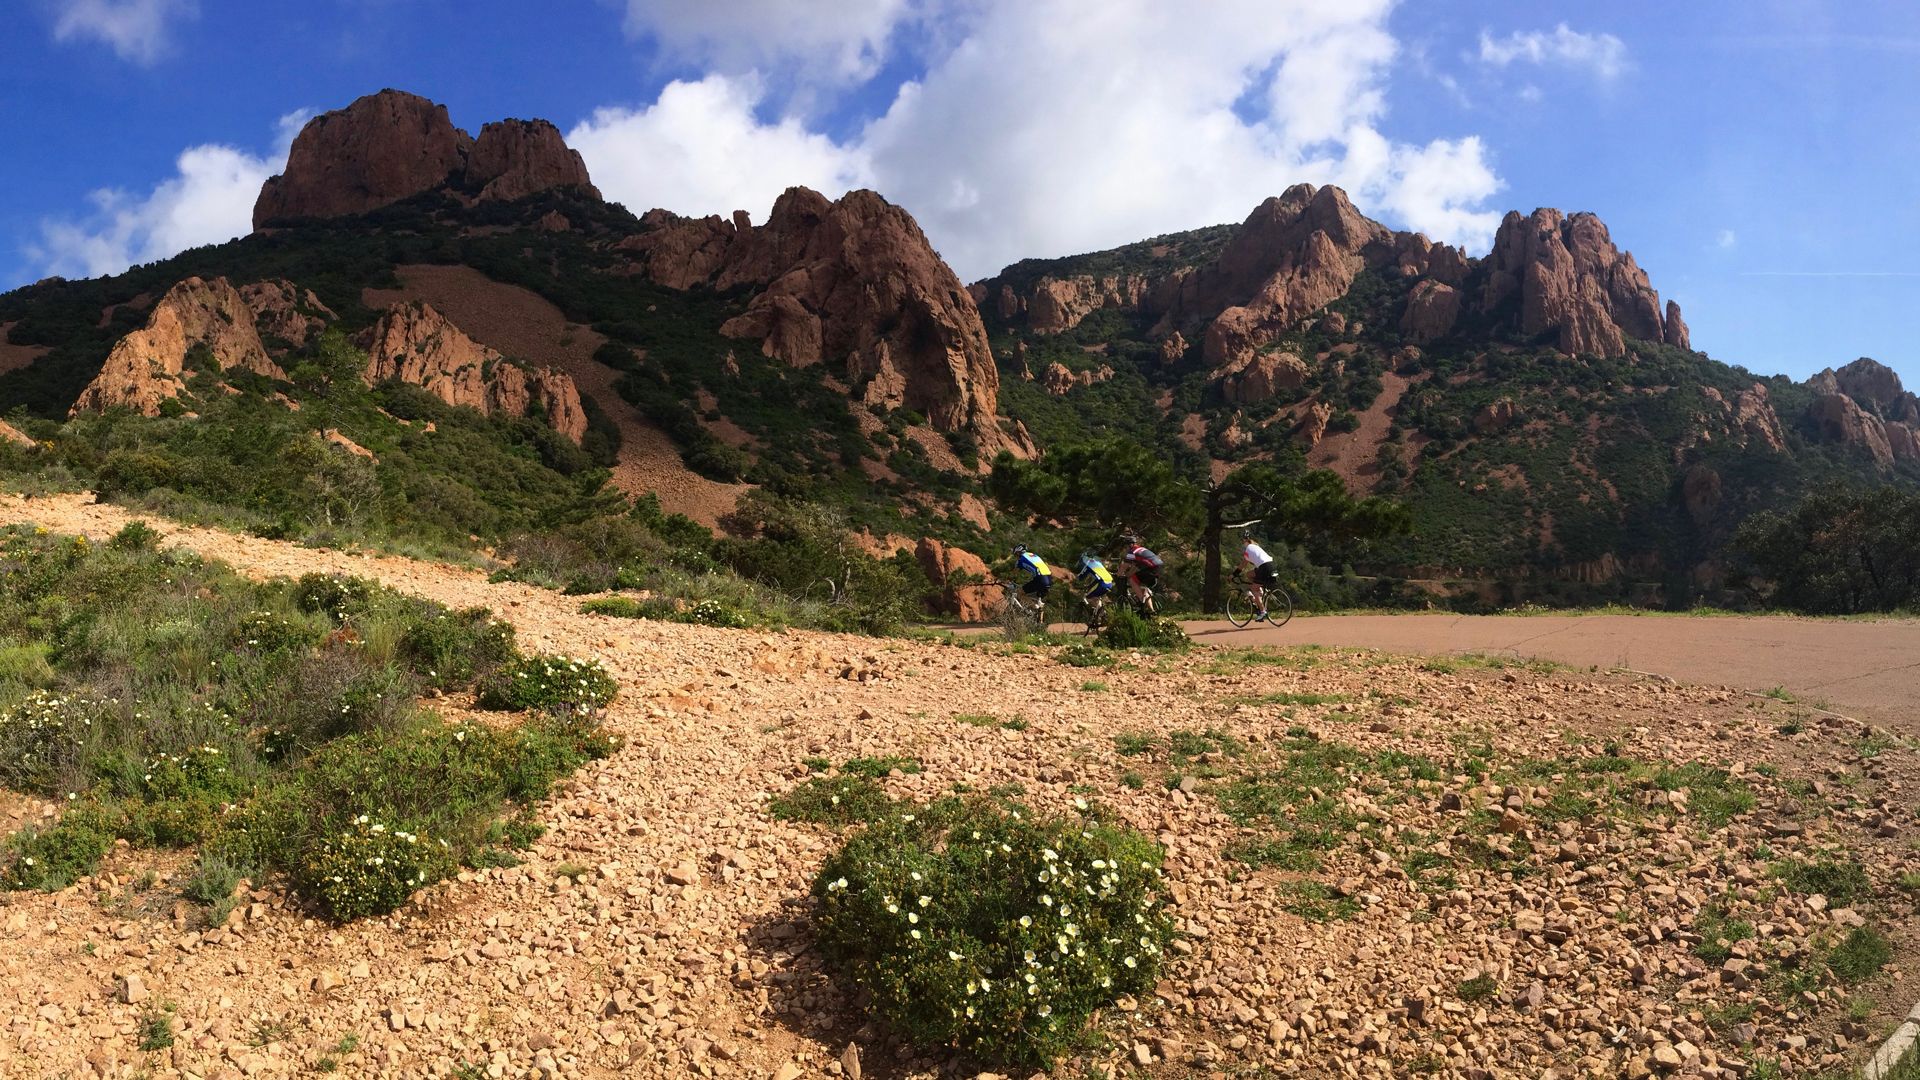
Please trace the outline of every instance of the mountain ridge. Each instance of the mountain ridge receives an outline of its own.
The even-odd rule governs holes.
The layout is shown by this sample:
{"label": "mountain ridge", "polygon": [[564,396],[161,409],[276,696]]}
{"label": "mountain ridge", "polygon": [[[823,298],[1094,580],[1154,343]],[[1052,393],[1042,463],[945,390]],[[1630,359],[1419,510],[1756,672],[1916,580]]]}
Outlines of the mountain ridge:
{"label": "mountain ridge", "polygon": [[[1683,314],[1592,213],[1509,212],[1484,257],[1367,219],[1338,187],[1298,184],[1256,206],[1246,219],[1064,258],[1024,260],[963,286],[906,210],[867,190],[835,198],[789,188],[760,226],[744,211],[694,218],[655,209],[637,217],[600,197],[578,156],[545,121],[496,121],[471,138],[426,98],[385,90],[308,121],[282,173],[262,186],[254,235],[103,280],[43,282],[0,296],[10,372],[0,373],[0,413],[23,404],[42,417],[124,403],[151,412],[191,382],[181,363],[160,362],[153,387],[120,397],[89,389],[189,278],[232,282],[265,347],[215,361],[281,384],[326,326],[372,343],[375,324],[408,300],[395,275],[400,266],[460,265],[554,304],[559,335],[595,334],[592,360],[558,350],[622,397],[627,439],[668,437],[690,471],[709,481],[805,493],[867,516],[873,535],[943,534],[979,547],[988,531],[1018,524],[977,510],[979,478],[997,452],[1025,458],[1097,433],[1126,433],[1202,480],[1254,461],[1335,468],[1355,491],[1395,495],[1414,508],[1418,536],[1379,556],[1394,572],[1517,575],[1586,583],[1656,578],[1682,590],[1725,576],[1718,552],[1739,519],[1797,489],[1920,477],[1920,403],[1890,370],[1864,359],[1801,382],[1753,375],[1694,352]],[[452,369],[493,370],[478,344],[428,385],[447,403],[536,414],[577,442],[601,414],[604,448],[607,410],[566,376],[529,364],[511,394],[485,390]],[[703,521],[725,516],[710,500],[730,488],[701,488]],[[402,374],[415,367],[389,356],[368,377]]]}

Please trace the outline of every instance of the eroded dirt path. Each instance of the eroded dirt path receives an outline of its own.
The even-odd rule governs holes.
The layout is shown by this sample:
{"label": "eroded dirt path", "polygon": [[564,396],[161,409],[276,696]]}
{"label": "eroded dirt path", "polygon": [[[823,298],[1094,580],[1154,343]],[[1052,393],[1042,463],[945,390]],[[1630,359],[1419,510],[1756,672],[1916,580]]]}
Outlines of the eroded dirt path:
{"label": "eroded dirt path", "polygon": [[1661,674],[1685,683],[1730,686],[1761,694],[1780,687],[1793,697],[1920,736],[1920,620],[1841,621],[1774,616],[1469,616],[1445,614],[1323,615],[1296,619],[1282,628],[1255,625],[1241,631],[1224,622],[1189,623],[1189,630],[1207,642],[1221,645],[1286,647],[1304,644],[1375,649],[1410,655],[1474,652],[1544,659],[1583,668],[1629,668]]}
{"label": "eroded dirt path", "polygon": [[[1037,653],[800,633],[775,634],[580,616],[576,599],[434,564],[326,551],[158,522],[167,540],[259,575],[352,572],[454,606],[487,605],[516,624],[524,647],[601,658],[622,685],[606,721],[629,745],[578,774],[540,813],[549,830],[520,867],[464,873],[393,917],[334,927],[269,891],[226,928],[204,930],[167,880],[179,857],[116,851],[100,876],[57,894],[0,894],[0,1078],[308,1076],[330,1055],[342,1076],[610,1077],[712,1075],[788,1079],[835,1074],[850,1042],[872,1077],[955,1075],[962,1063],[903,1050],[868,1025],[821,969],[804,922],[809,878],[837,841],[823,829],[772,820],[763,804],[805,776],[804,757],[913,756],[925,771],[886,779],[890,794],[913,799],[1017,785],[1030,805],[1057,812],[1089,797],[1163,842],[1181,939],[1153,1002],[1110,1014],[1127,1031],[1099,1060],[1172,1077],[1219,1070],[1293,1076],[1616,1077],[1675,1053],[1702,1075],[1765,1052],[1803,1075],[1860,1056],[1872,1024],[1842,1020],[1846,994],[1759,1008],[1747,1033],[1711,1026],[1701,1011],[1735,990],[1693,953],[1689,928],[1712,898],[1765,879],[1763,861],[1846,844],[1880,881],[1919,867],[1914,751],[1886,745],[1863,757],[1863,728],[1834,719],[1788,730],[1780,703],[1604,675],[1425,670],[1416,662],[1358,653],[1297,654],[1276,662],[1201,651],[1181,660],[1137,656],[1116,669],[1077,669]],[[1404,752],[1450,761],[1467,743],[1517,762],[1610,751],[1647,761],[1721,761],[1760,794],[1756,810],[1710,836],[1655,810],[1588,822],[1542,817],[1548,783],[1489,787],[1443,769],[1434,780],[1355,775],[1341,803],[1357,824],[1310,877],[1340,899],[1340,918],[1322,920],[1301,905],[1302,872],[1249,866],[1224,854],[1257,834],[1225,816],[1216,787],[1306,740],[1336,742],[1371,762]],[[1768,966],[1863,917],[1851,908],[1772,892],[1756,940],[1739,946]],[[0,520],[105,538],[131,517],[80,498],[0,498]],[[163,1001],[176,1010],[177,1043],[163,1052],[137,1049],[141,1015]],[[1861,991],[1904,1013],[1920,976],[1908,963]],[[1914,957],[1913,906],[1890,889],[1884,912],[1901,958]],[[1470,846],[1493,865],[1415,863]],[[124,975],[139,974],[147,1001],[124,1002]],[[1214,741],[1183,759],[1169,749],[1196,737]],[[1141,753],[1115,743],[1124,731],[1152,745]],[[1462,996],[1483,981],[1494,996]]]}

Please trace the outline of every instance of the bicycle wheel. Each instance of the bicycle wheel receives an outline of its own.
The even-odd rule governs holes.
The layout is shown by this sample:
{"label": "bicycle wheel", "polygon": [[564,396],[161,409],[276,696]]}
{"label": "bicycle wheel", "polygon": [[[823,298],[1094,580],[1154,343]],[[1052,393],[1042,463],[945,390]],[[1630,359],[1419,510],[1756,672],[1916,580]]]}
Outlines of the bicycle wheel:
{"label": "bicycle wheel", "polygon": [[1226,596],[1225,608],[1226,618],[1235,628],[1243,628],[1251,624],[1255,611],[1250,594],[1244,591],[1233,591]]}
{"label": "bicycle wheel", "polygon": [[1292,597],[1283,589],[1276,586],[1266,589],[1266,597],[1268,612],[1268,622],[1275,627],[1286,625],[1293,616],[1294,611]]}
{"label": "bicycle wheel", "polygon": [[1106,621],[1107,600],[1103,597],[1081,600],[1083,620],[1085,624],[1084,636],[1091,636],[1104,628]]}

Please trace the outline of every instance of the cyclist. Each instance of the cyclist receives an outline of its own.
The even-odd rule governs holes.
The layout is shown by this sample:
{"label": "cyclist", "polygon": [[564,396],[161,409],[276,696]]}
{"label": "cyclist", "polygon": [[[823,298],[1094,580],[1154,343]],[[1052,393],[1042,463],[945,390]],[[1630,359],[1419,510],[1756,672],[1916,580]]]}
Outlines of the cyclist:
{"label": "cyclist", "polygon": [[1263,621],[1267,616],[1265,589],[1278,585],[1278,568],[1273,559],[1251,535],[1251,529],[1241,529],[1241,538],[1243,542],[1242,558],[1250,570],[1250,578],[1256,609],[1255,619]]}
{"label": "cyclist", "polygon": [[1091,582],[1091,586],[1085,595],[1085,599],[1090,600],[1107,596],[1113,588],[1114,578],[1102,560],[1090,552],[1083,552],[1075,565],[1076,579],[1082,582]]}
{"label": "cyclist", "polygon": [[1128,533],[1123,536],[1123,549],[1122,562],[1127,572],[1129,589],[1136,602],[1144,605],[1152,589],[1158,584],[1158,574],[1164,567],[1164,560],[1141,543],[1137,535]]}
{"label": "cyclist", "polygon": [[1042,603],[1046,600],[1053,582],[1052,572],[1047,562],[1037,554],[1030,552],[1023,544],[1014,546],[1012,553],[1016,569],[1030,576],[1021,589],[1022,593],[1034,597]]}

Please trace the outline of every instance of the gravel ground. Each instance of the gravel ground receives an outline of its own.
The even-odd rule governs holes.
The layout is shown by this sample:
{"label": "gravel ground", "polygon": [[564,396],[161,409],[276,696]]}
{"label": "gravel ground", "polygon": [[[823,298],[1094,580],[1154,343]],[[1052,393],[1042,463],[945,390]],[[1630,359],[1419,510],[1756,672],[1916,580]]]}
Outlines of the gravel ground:
{"label": "gravel ground", "polygon": [[[827,829],[772,820],[764,804],[806,776],[803,758],[908,755],[924,770],[884,781],[902,798],[1016,786],[1039,808],[1093,799],[1163,842],[1181,931],[1155,1000],[1123,1002],[1102,1020],[1111,1044],[1058,1074],[1568,1077],[1747,1074],[1763,1058],[1798,1076],[1861,1059],[1920,994],[1914,899],[1896,881],[1920,869],[1920,753],[1877,730],[1730,692],[1567,670],[1497,669],[1352,651],[1196,652],[1184,658],[1133,657],[1116,669],[1068,667],[1041,650],[738,631],[579,615],[575,599],[450,568],[164,525],[170,540],[254,573],[353,572],[455,606],[488,605],[517,625],[524,647],[602,658],[623,689],[606,718],[627,747],[579,773],[541,813],[550,829],[522,867],[462,874],[394,917],[336,927],[263,890],[222,929],[201,930],[168,882],[182,858],[118,850],[99,876],[58,894],[0,896],[0,1002],[17,1002],[0,1025],[0,1078],[312,1076],[330,1060],[343,1076],[974,1076],[973,1064],[904,1051],[861,1021],[849,994],[816,964],[805,916],[810,875],[837,842]],[[1341,747],[1314,791],[1345,823],[1316,868],[1255,867],[1228,855],[1278,828],[1229,816],[1246,782],[1302,775],[1278,767]],[[1606,759],[1717,763],[1756,803],[1718,824],[1708,792],[1635,775],[1621,801],[1584,815],[1566,797],[1600,778],[1578,765]],[[1857,988],[1791,979],[1862,921],[1891,935],[1895,962]],[[129,517],[81,498],[0,498],[0,518],[104,537]],[[1848,902],[1783,887],[1777,866],[1845,854],[1862,863],[1874,894]],[[139,1050],[141,1018],[164,1004],[174,1009],[176,1040],[167,1050]],[[0,828],[51,813],[52,808],[0,797]]]}

